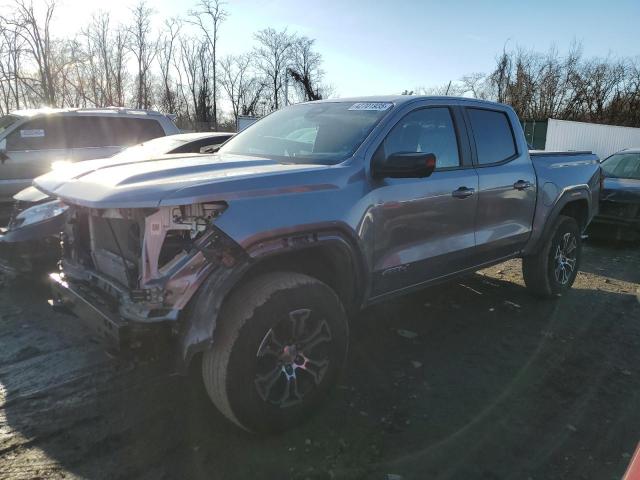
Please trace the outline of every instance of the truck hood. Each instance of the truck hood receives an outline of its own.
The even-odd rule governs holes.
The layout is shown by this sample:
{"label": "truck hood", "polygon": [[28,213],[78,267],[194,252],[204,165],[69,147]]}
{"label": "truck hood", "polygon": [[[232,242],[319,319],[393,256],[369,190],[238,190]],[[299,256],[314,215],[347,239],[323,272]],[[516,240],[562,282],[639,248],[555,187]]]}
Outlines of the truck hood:
{"label": "truck hood", "polygon": [[[139,208],[178,205],[236,197],[257,190],[292,187],[296,181],[293,177],[300,172],[325,170],[331,167],[319,165],[284,164],[267,158],[231,155],[206,155],[196,154],[191,156],[169,155],[157,158],[133,161],[123,160],[119,162],[107,159],[82,162],[53,171],[34,180],[34,185],[39,189],[62,200],[66,203],[95,208]],[[286,180],[276,180],[273,176],[289,178]]]}
{"label": "truck hood", "polygon": [[601,195],[601,199],[605,201],[640,203],[640,180],[608,177],[604,181],[603,189]]}

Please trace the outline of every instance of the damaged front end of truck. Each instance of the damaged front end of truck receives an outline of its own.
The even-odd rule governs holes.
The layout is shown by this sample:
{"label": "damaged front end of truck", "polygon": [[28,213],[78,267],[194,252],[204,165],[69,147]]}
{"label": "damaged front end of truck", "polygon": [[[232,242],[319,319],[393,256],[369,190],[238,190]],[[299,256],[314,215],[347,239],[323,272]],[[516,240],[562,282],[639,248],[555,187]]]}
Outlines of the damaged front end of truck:
{"label": "damaged front end of truck", "polygon": [[[215,226],[215,220],[227,208],[225,203],[203,203],[192,205],[162,207],[153,209],[133,208],[99,209],[73,206],[67,214],[67,221],[61,236],[62,257],[58,271],[50,275],[53,286],[52,304],[56,309],[73,313],[87,322],[103,337],[120,349],[133,350],[145,347],[158,348],[167,341],[174,344],[178,369],[185,368],[193,355],[212,343],[215,313],[221,302],[225,283],[240,266],[247,263],[247,256],[237,244]],[[211,299],[212,317],[200,320],[196,315],[183,315],[200,286],[206,281],[220,282],[220,299]]]}

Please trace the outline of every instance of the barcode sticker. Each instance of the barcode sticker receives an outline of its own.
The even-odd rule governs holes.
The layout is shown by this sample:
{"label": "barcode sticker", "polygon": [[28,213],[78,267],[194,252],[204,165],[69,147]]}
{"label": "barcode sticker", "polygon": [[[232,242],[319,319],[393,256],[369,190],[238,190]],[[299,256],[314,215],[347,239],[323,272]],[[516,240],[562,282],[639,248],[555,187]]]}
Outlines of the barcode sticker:
{"label": "barcode sticker", "polygon": [[392,107],[392,103],[386,102],[381,102],[377,103],[371,102],[364,102],[358,103],[352,105],[348,110],[363,111],[384,111]]}

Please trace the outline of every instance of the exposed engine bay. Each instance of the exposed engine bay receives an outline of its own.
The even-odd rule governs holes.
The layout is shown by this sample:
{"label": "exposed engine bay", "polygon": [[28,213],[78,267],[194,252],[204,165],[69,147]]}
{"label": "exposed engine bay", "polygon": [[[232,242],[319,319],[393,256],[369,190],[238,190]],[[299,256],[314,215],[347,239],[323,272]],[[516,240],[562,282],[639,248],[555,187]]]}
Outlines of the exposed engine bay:
{"label": "exposed engine bay", "polygon": [[76,207],[70,212],[61,243],[63,251],[61,265],[62,278],[91,284],[106,296],[105,300],[123,319],[141,322],[154,322],[177,319],[178,315],[210,272],[221,265],[232,266],[238,253],[236,245],[212,225],[214,221],[227,207],[222,202],[150,209],[95,209]]}

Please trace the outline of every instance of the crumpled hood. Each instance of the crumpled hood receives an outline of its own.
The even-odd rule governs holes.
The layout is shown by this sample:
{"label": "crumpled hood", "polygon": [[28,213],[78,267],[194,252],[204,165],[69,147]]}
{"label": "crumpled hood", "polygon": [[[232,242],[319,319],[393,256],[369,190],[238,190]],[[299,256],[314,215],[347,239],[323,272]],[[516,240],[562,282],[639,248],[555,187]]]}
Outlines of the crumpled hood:
{"label": "crumpled hood", "polygon": [[330,168],[322,165],[298,165],[284,164],[265,158],[230,155],[206,155],[196,154],[187,156],[181,155],[167,155],[159,158],[134,161],[126,160],[115,162],[106,159],[81,162],[49,173],[35,179],[34,184],[40,189],[69,203],[93,208],[139,208],[187,204],[248,194],[251,190],[290,186],[295,180],[274,182],[273,175],[293,174],[304,171],[315,171]]}
{"label": "crumpled hood", "polygon": [[604,180],[603,189],[601,193],[601,199],[605,201],[631,202],[640,203],[640,180],[608,177]]}

